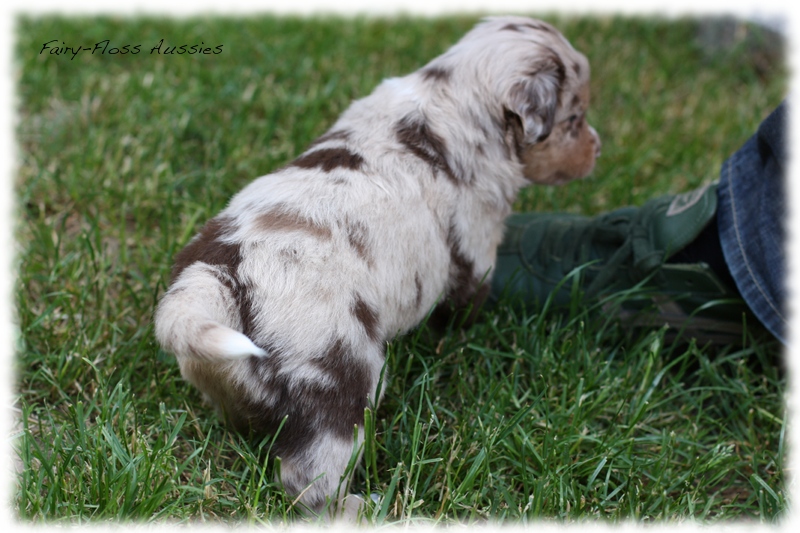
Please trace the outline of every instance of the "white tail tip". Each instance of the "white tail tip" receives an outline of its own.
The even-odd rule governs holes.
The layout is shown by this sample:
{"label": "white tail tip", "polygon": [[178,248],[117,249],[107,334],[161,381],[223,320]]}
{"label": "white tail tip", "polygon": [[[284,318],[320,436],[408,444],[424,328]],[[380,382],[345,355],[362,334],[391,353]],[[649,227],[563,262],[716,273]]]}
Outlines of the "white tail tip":
{"label": "white tail tip", "polygon": [[245,335],[234,330],[226,328],[219,328],[214,331],[214,336],[213,343],[216,347],[220,356],[233,359],[253,356],[264,357],[268,355],[265,351],[257,346]]}

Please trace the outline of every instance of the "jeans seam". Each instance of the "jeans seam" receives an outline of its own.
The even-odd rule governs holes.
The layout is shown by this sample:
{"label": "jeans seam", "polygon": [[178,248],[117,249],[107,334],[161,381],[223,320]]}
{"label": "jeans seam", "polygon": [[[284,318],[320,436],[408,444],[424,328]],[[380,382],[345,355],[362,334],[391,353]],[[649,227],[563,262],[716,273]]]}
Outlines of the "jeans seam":
{"label": "jeans seam", "polygon": [[761,286],[753,272],[749,264],[748,258],[744,250],[744,246],[739,231],[738,218],[731,177],[731,168],[732,164],[729,162],[725,165],[729,184],[728,190],[728,194],[731,204],[731,212],[733,220],[733,227],[735,236],[739,250],[739,254],[748,273],[754,285],[764,301],[776,314],[781,320],[785,322],[785,318],[781,312],[773,304],[770,299]]}

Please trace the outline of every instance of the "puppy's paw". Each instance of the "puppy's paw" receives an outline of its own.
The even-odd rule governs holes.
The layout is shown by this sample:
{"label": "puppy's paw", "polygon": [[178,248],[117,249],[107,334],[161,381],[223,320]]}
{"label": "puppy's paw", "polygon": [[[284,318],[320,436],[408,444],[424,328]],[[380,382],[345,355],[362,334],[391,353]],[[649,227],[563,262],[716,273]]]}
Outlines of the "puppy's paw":
{"label": "puppy's paw", "polygon": [[361,521],[365,508],[365,501],[361,496],[354,494],[348,494],[334,511],[332,507],[329,514],[329,520],[334,523],[345,525],[358,525]]}

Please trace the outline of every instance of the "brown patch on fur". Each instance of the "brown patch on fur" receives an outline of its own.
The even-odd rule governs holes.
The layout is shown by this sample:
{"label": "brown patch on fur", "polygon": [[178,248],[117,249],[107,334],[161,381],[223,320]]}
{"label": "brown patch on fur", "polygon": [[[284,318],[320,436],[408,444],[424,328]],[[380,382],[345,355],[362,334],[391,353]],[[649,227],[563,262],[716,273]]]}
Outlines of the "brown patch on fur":
{"label": "brown patch on fur", "polygon": [[440,67],[428,67],[421,70],[420,73],[425,80],[428,81],[445,82],[449,81],[451,75],[451,71]]}
{"label": "brown patch on fur", "polygon": [[355,426],[363,426],[364,409],[369,406],[368,398],[372,391],[373,383],[368,369],[360,359],[352,354],[351,348],[341,339],[337,339],[323,355],[313,361],[314,365],[327,374],[333,382],[333,388],[324,388],[316,384],[307,385],[314,407],[319,410],[318,418],[320,426],[330,430],[339,438],[351,440]]}
{"label": "brown patch on fur", "polygon": [[475,292],[477,285],[475,281],[474,266],[473,261],[469,259],[460,251],[459,246],[460,239],[456,232],[454,225],[451,225],[447,240],[450,250],[450,276],[448,297],[455,304],[460,307],[467,304]]}
{"label": "brown patch on fur", "polygon": [[395,128],[398,141],[412,153],[430,165],[434,170],[443,172],[447,178],[457,185],[462,184],[447,163],[445,141],[430,129],[426,122],[407,116],[399,121]]}
{"label": "brown patch on fur", "polygon": [[370,339],[377,342],[377,341],[381,340],[378,327],[379,325],[379,318],[376,310],[364,301],[361,296],[357,295],[351,307],[351,312],[356,319],[361,323]]}
{"label": "brown patch on fur", "polygon": [[[231,428],[254,441],[281,431],[271,450],[271,456],[296,459],[315,436],[314,417],[309,416],[313,410],[297,401],[295,397],[298,393],[290,377],[280,373],[281,361],[287,356],[272,346],[266,344],[263,348],[269,353],[269,357],[251,357],[247,360],[252,378],[264,388],[264,395],[262,400],[254,398],[244,390],[241,384],[233,384],[230,390],[218,387],[213,380],[222,378],[208,365],[200,365],[192,372],[209,385],[210,394],[215,401],[223,419]],[[229,377],[223,380],[231,383]]]}
{"label": "brown patch on fur", "polygon": [[251,292],[251,288],[249,284],[239,281],[232,292],[238,307],[240,316],[242,329],[241,332],[257,345],[257,340],[255,336],[256,331],[255,326],[255,321],[256,311],[255,306],[250,296]]}
{"label": "brown patch on fur", "polygon": [[[329,431],[339,438],[352,440],[354,425],[363,426],[364,409],[368,406],[368,397],[373,391],[372,377],[366,367],[342,339],[336,339],[323,353],[311,360],[312,364],[329,378],[328,383],[312,380],[295,379],[291,374],[280,372],[281,362],[291,357],[268,345],[263,348],[270,353],[269,357],[253,357],[249,358],[250,372],[264,388],[264,400],[247,399],[248,395],[243,393],[230,400],[238,409],[229,409],[226,418],[236,431],[257,439],[280,432],[271,450],[271,455],[284,458],[301,459],[306,449],[320,431]],[[304,487],[286,487],[295,493]]]}
{"label": "brown patch on fur", "polygon": [[283,231],[288,231],[303,232],[319,239],[329,239],[333,236],[330,228],[318,224],[309,219],[298,214],[288,211],[283,206],[279,206],[271,210],[258,216],[254,226],[257,230],[266,232]]}
{"label": "brown patch on fur", "polygon": [[523,28],[529,28],[534,30],[547,32],[549,33],[553,33],[553,29],[546,25],[533,22],[527,23],[528,22],[520,24],[510,23],[502,27],[500,31],[506,30],[510,31],[523,32]]}
{"label": "brown patch on fur", "polygon": [[171,283],[175,281],[185,268],[199,261],[207,264],[227,267],[231,276],[235,276],[241,258],[239,245],[235,243],[226,243],[221,240],[226,233],[233,229],[232,221],[225,217],[216,217],[207,222],[198,233],[174,258],[174,263],[171,273]]}
{"label": "brown patch on fur", "polygon": [[309,385],[301,381],[293,380],[291,376],[280,372],[281,362],[287,356],[271,347],[266,347],[270,357],[250,357],[249,362],[252,376],[257,376],[259,382],[264,389],[264,401],[259,401],[246,394],[242,395],[243,405],[229,419],[234,428],[239,432],[253,439],[257,439],[280,432],[271,450],[273,456],[292,458],[302,455],[303,449],[312,442],[320,426],[316,418],[314,406],[305,401],[304,389]]}
{"label": "brown patch on fur", "polygon": [[523,31],[520,25],[513,23],[509,23],[501,28],[500,30],[503,31],[510,31],[521,32]]}
{"label": "brown patch on fur", "polygon": [[358,221],[353,222],[349,221],[346,224],[346,231],[348,242],[359,257],[371,266],[373,261],[368,249],[368,230],[364,222]]}
{"label": "brown patch on fur", "polygon": [[419,309],[422,301],[423,289],[421,280],[419,272],[416,272],[414,277],[415,289],[416,289],[414,301],[414,308]]}
{"label": "brown patch on fur", "polygon": [[552,27],[540,22],[532,21],[534,22],[525,23],[524,25],[535,30],[540,31],[551,33],[557,33]]}
{"label": "brown patch on fur", "polygon": [[489,286],[485,284],[476,275],[473,261],[466,257],[459,249],[460,238],[457,234],[455,227],[452,223],[447,238],[450,251],[450,271],[447,292],[444,299],[433,311],[430,322],[434,327],[443,328],[452,320],[456,320],[460,325],[468,325],[474,322],[477,317],[480,306],[488,296]]}
{"label": "brown patch on fur", "polygon": [[242,333],[250,337],[253,331],[254,313],[249,296],[248,286],[238,278],[238,270],[241,259],[241,251],[239,243],[228,243],[221,241],[225,234],[233,229],[231,220],[223,217],[213,218],[203,226],[196,237],[182,250],[176,256],[172,271],[171,282],[174,282],[185,268],[199,261],[219,268],[211,272],[223,286],[227,288],[237,305],[242,327]]}
{"label": "brown patch on fur", "polygon": [[254,319],[255,313],[250,296],[249,284],[241,281],[236,274],[236,267],[230,265],[223,266],[218,270],[212,272],[219,282],[227,288],[234,299],[238,308],[242,333],[253,340],[252,335],[255,331],[254,326]]}
{"label": "brown patch on fur", "polygon": [[345,148],[323,148],[306,153],[295,160],[289,165],[307,169],[319,167],[324,171],[329,172],[337,168],[344,168],[350,170],[358,170],[362,167],[364,160],[360,155],[350,151]]}

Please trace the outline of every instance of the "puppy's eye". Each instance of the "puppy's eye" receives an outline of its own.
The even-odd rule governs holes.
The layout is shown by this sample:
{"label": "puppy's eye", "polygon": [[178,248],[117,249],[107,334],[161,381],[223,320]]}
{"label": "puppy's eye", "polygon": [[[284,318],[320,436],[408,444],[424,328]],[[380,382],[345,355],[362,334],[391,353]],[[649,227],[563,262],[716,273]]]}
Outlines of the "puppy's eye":
{"label": "puppy's eye", "polygon": [[569,116],[561,122],[566,127],[570,129],[574,129],[579,128],[581,124],[584,116],[583,113],[577,113]]}
{"label": "puppy's eye", "polygon": [[567,122],[567,127],[571,130],[576,130],[582,127],[584,118],[584,113],[577,113],[579,114],[574,114],[568,117]]}

